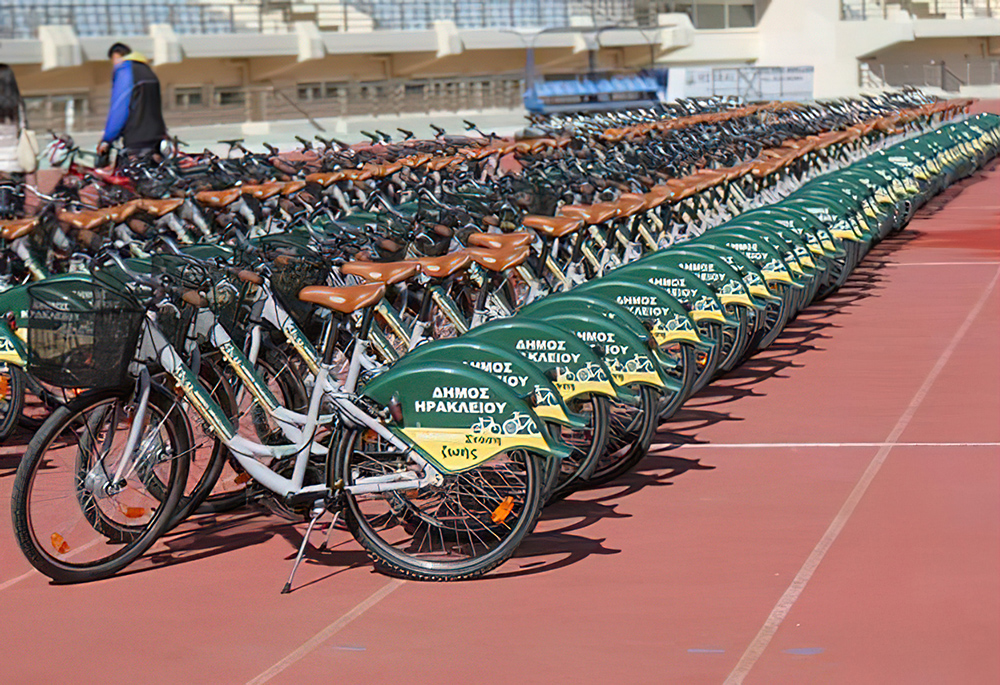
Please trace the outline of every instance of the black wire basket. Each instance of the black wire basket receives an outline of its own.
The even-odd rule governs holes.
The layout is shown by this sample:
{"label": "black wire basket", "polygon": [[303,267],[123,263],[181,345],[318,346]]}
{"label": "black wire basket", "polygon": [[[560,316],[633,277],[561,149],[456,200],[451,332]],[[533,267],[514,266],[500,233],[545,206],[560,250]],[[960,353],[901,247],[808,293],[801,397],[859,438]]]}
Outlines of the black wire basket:
{"label": "black wire basket", "polygon": [[29,347],[28,370],[39,380],[55,387],[84,389],[120,387],[129,383],[129,366],[135,354],[146,310],[124,290],[89,275],[65,279],[46,280],[29,286],[28,339]]}
{"label": "black wire basket", "polygon": [[[188,257],[168,254],[157,254],[152,257],[152,273],[162,282],[183,290],[195,290],[204,295],[212,312],[236,344],[242,346],[246,336],[246,330],[253,298],[252,285],[240,279],[232,268]],[[157,320],[162,332],[176,349],[182,350],[186,341],[196,333],[191,329],[197,320],[194,309],[179,301],[175,303],[181,316],[171,312],[161,311],[158,315]]]}
{"label": "black wire basket", "polygon": [[300,327],[308,333],[315,325],[314,315],[315,305],[303,302],[298,297],[300,291],[307,286],[327,284],[330,271],[329,263],[319,253],[300,241],[283,237],[274,236],[261,243],[262,250],[271,263],[271,288],[277,299]]}

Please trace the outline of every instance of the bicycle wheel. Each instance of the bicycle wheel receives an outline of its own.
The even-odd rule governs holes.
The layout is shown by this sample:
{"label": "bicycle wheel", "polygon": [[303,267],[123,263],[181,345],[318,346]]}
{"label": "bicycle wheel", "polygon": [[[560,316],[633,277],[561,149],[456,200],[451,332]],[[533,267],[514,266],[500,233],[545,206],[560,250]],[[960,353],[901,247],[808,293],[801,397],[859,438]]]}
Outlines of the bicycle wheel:
{"label": "bicycle wheel", "polygon": [[581,482],[587,479],[592,473],[602,455],[606,452],[609,438],[609,401],[607,397],[591,395],[572,399],[567,402],[568,408],[573,412],[587,418],[589,422],[585,428],[577,429],[560,426],[553,430],[553,436],[574,449],[571,455],[561,460],[559,472],[552,490],[548,492],[546,501],[550,503],[567,496],[575,490]]}
{"label": "bicycle wheel", "polygon": [[0,367],[0,442],[6,440],[18,425],[24,400],[25,386],[25,380],[24,373],[17,367],[3,363]]}
{"label": "bicycle wheel", "polygon": [[[189,472],[184,494],[172,512],[169,528],[174,528],[193,513],[197,512],[204,501],[215,492],[220,483],[220,478],[229,460],[228,450],[222,439],[213,433],[208,425],[186,399],[181,399],[174,407],[184,415],[181,419],[188,433],[189,449]],[[212,358],[203,358],[199,370],[199,380],[228,418],[236,417],[235,401],[221,370]],[[169,385],[173,387],[172,379]]]}
{"label": "bicycle wheel", "polygon": [[[283,444],[287,442],[280,430],[267,413],[245,389],[230,367],[219,370],[222,376],[230,383],[230,404],[222,406],[240,433],[252,440],[273,444]],[[259,374],[283,407],[296,411],[305,411],[308,395],[300,379],[308,370],[296,368],[284,354],[276,350],[268,350],[264,359],[258,360],[256,367]],[[246,504],[249,496],[250,478],[229,453],[227,449],[223,448],[223,462],[210,494],[200,504],[196,512],[200,514],[225,512]]]}
{"label": "bicycle wheel", "polygon": [[133,393],[114,390],[88,392],[56,410],[32,439],[17,471],[12,494],[12,517],[16,540],[29,562],[40,572],[60,583],[83,582],[107,577],[125,568],[152,545],[167,528],[171,512],[182,496],[188,472],[188,437],[172,399],[164,393],[151,393],[143,429],[133,458],[126,463],[118,483],[111,482],[120,467],[129,435],[131,414],[125,410],[134,403]]}
{"label": "bicycle wheel", "polygon": [[22,370],[24,376],[26,393],[22,402],[21,415],[18,420],[20,426],[32,430],[37,430],[51,414],[57,408],[63,404],[65,391],[59,394],[47,388],[30,374],[26,373]]}
{"label": "bicycle wheel", "polygon": [[699,369],[697,361],[697,351],[692,345],[684,343],[673,343],[662,349],[663,355],[672,358],[676,364],[674,368],[668,370],[667,373],[678,381],[681,387],[676,391],[667,391],[660,395],[657,408],[657,417],[660,422],[668,420],[672,417],[692,393]]}
{"label": "bicycle wheel", "polygon": [[737,320],[738,325],[734,327],[728,325],[723,327],[723,343],[722,358],[719,363],[718,367],[720,371],[725,372],[731,371],[738,363],[751,339],[750,311],[747,307],[740,305],[726,305],[725,309],[727,314]]}
{"label": "bicycle wheel", "polygon": [[713,343],[709,351],[699,351],[697,357],[698,375],[694,383],[691,394],[695,394],[707,385],[714,377],[718,369],[723,354],[722,350],[724,337],[724,327],[721,323],[711,322],[699,322],[698,327],[699,334],[704,340]]}
{"label": "bicycle wheel", "polygon": [[[441,485],[410,491],[372,495],[346,495],[345,523],[381,572],[416,580],[448,581],[477,578],[507,560],[534,526],[541,508],[545,466],[541,458],[520,449],[498,454],[488,462],[461,474],[445,475]],[[406,452],[386,443],[373,431],[361,429],[348,432],[342,441],[334,468],[335,475],[349,486],[367,478],[392,473],[408,463]]]}
{"label": "bicycle wheel", "polygon": [[596,463],[593,473],[583,481],[582,487],[595,487],[614,480],[629,472],[646,454],[658,426],[657,411],[659,392],[648,386],[640,386],[635,388],[639,396],[639,402],[637,406],[616,401],[610,402],[610,436],[607,447]]}

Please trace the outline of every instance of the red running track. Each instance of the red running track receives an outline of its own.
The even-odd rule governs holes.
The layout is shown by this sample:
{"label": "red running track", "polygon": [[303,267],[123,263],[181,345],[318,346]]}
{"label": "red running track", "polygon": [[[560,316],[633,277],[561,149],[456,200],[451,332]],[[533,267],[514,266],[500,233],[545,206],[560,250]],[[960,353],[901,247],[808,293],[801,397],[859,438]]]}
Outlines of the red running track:
{"label": "red running track", "polygon": [[[394,677],[421,683],[503,682],[964,684],[1000,682],[1000,297],[1000,165],[996,165],[932,201],[903,233],[875,249],[839,294],[805,311],[774,346],[690,401],[676,420],[662,427],[656,447],[636,471],[614,486],[576,496],[550,509],[517,557],[484,580],[445,586],[396,581],[374,573],[360,549],[344,532],[335,531],[331,552],[309,551],[292,595],[278,595],[304,529],[250,512],[188,523],[120,577],[83,586],[55,587],[29,568],[14,544],[7,506],[0,507],[0,671],[4,683],[270,683],[384,682]],[[8,499],[19,447],[7,445],[0,455],[0,498]]]}

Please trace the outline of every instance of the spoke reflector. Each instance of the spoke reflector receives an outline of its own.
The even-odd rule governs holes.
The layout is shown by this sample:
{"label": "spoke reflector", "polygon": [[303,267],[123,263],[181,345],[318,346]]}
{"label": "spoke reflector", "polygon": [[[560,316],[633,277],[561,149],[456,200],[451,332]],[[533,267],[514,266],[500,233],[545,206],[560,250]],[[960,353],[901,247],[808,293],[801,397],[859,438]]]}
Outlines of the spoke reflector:
{"label": "spoke reflector", "polygon": [[133,519],[137,519],[142,517],[147,513],[147,509],[140,507],[134,507],[123,505],[118,505],[121,512],[126,518]]}
{"label": "spoke reflector", "polygon": [[234,480],[235,484],[240,485],[247,482],[252,478],[245,472],[243,472],[238,474]]}
{"label": "spoke reflector", "polygon": [[507,496],[501,502],[491,515],[492,522],[496,524],[503,523],[508,518],[512,511],[514,503],[514,498],[511,496]]}
{"label": "spoke reflector", "polygon": [[70,547],[63,537],[57,533],[52,533],[50,539],[52,545],[58,554],[64,554],[69,553]]}

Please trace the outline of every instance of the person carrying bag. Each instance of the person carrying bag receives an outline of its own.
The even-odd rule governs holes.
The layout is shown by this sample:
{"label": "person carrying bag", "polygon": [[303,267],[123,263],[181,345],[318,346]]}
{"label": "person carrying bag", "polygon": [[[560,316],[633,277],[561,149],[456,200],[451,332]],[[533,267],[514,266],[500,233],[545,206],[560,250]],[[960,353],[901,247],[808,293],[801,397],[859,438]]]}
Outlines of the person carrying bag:
{"label": "person carrying bag", "polygon": [[32,173],[37,169],[39,149],[34,131],[28,129],[25,109],[13,71],[7,64],[0,63],[0,174],[17,174]]}

